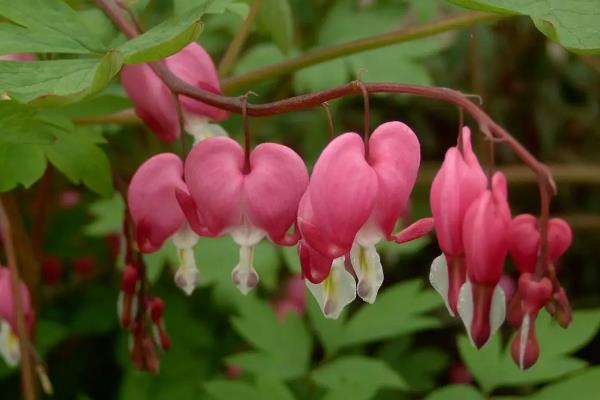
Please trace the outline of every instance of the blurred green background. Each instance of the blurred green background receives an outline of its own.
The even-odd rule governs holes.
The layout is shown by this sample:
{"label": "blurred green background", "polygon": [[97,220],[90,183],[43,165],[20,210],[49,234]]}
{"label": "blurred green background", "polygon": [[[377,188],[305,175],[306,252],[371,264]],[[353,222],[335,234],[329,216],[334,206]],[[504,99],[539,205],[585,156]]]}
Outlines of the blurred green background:
{"label": "blurred green background", "polygon": [[[573,325],[565,332],[542,312],[537,323],[542,356],[536,365],[525,373],[516,368],[505,348],[513,332],[506,328],[479,353],[468,344],[461,321],[451,319],[427,281],[430,262],[440,251],[433,236],[406,245],[382,244],[386,281],[374,306],[355,301],[337,322],[325,320],[307,291],[305,312],[278,318],[274,310],[286,293],[286,282],[300,272],[295,249],[280,249],[264,241],[257,250],[255,265],[261,277],[260,288],[246,298],[239,294],[229,279],[237,258],[237,248],[229,238],[201,239],[195,255],[202,274],[201,287],[188,299],[173,284],[174,250],[170,246],[147,258],[153,294],[164,297],[166,305],[165,321],[173,348],[160,356],[160,375],[154,376],[134,371],[128,356],[128,335],[117,325],[116,304],[120,281],[120,263],[114,252],[123,223],[123,202],[118,193],[105,198],[71,183],[51,166],[29,190],[17,189],[11,195],[23,216],[43,271],[60,264],[61,276],[55,283],[42,280],[38,296],[37,348],[46,361],[57,399],[346,399],[478,399],[483,398],[592,399],[600,389],[600,263],[596,252],[600,245],[600,57],[573,54],[541,34],[527,16],[512,16],[487,24],[478,24],[427,38],[345,56],[286,75],[245,86],[224,83],[229,95],[258,92],[251,102],[266,102],[349,82],[358,77],[366,82],[388,81],[443,86],[482,96],[484,109],[540,159],[551,165],[559,187],[551,211],[572,223],[575,242],[560,263],[560,277],[576,310]],[[239,77],[258,68],[300,56],[308,51],[469,12],[445,1],[427,0],[293,0],[285,1],[263,0],[256,23],[230,75]],[[412,197],[409,221],[429,214],[428,189],[446,149],[455,143],[460,114],[455,107],[432,100],[400,95],[372,95],[371,100],[371,127],[392,119],[407,122],[421,138],[423,167]],[[77,121],[79,129],[97,140],[117,174],[127,180],[142,161],[161,151],[179,151],[178,145],[163,145],[139,123],[92,123],[94,118],[132,107],[117,80],[99,94],[59,110]],[[311,167],[328,140],[327,118],[322,107],[283,115],[250,119],[254,143],[273,141],[293,146]],[[496,145],[496,166],[507,173],[513,214],[539,210],[536,180],[505,145]],[[243,20],[238,13],[230,11],[204,18],[204,30],[198,40],[218,62]],[[147,28],[185,10],[194,0],[141,0],[129,2]],[[363,100],[358,96],[329,103],[336,133],[363,130]],[[71,0],[70,4],[86,19],[91,31],[109,41],[118,36],[114,27],[91,2]],[[19,395],[19,373],[0,362],[0,399],[16,399]],[[234,115],[222,124],[232,137],[241,138],[241,117]],[[475,142],[482,164],[488,165],[489,145],[479,133]],[[513,265],[507,264],[507,274],[515,278]],[[478,131],[467,117],[465,123]]]}

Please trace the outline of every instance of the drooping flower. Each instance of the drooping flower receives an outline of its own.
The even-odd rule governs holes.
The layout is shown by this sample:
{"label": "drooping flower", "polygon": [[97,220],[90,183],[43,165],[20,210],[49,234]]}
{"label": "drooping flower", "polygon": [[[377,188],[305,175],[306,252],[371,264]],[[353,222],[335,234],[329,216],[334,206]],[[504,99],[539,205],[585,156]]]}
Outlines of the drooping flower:
{"label": "drooping flower", "polygon": [[225,137],[213,137],[202,141],[193,147],[185,161],[185,180],[189,189],[189,194],[183,190],[177,192],[180,205],[194,231],[200,235],[213,237],[229,234],[240,247],[240,262],[232,271],[232,279],[240,291],[245,294],[257,285],[259,277],[252,264],[254,246],[266,236],[274,243],[284,245],[294,245],[298,239],[298,234],[287,232],[295,222],[299,201],[308,183],[308,174],[302,159],[291,149],[282,145],[271,143],[260,144],[251,152],[247,160],[241,146],[232,139]]}
{"label": "drooping flower", "polygon": [[454,316],[457,312],[457,303],[460,288],[466,280],[466,270],[464,249],[462,235],[462,229],[465,213],[474,200],[486,189],[487,179],[471,146],[471,131],[465,126],[459,139],[459,146],[450,148],[446,153],[444,161],[433,181],[430,194],[430,204],[438,243],[443,253],[432,262],[430,273],[430,283],[443,298],[450,314]]}
{"label": "drooping flower", "polygon": [[[373,303],[383,280],[383,271],[375,244],[381,240],[407,241],[428,232],[433,226],[431,219],[424,219],[397,235],[392,233],[396,221],[406,210],[409,196],[416,179],[420,160],[420,145],[413,131],[403,123],[395,121],[382,124],[372,134],[366,147],[361,137],[355,133],[345,133],[334,139],[323,151],[314,168],[308,188],[301,201],[298,213],[298,222],[302,237],[298,248],[303,272],[309,288],[318,300],[325,315],[331,318],[337,317],[345,305],[353,300],[357,292],[363,300]],[[348,261],[358,279],[357,287],[352,275],[344,266]]]}
{"label": "drooping flower", "polygon": [[467,273],[467,280],[461,287],[457,306],[458,312],[466,327],[471,340],[476,347],[481,348],[501,325],[505,318],[505,295],[499,283],[502,275],[505,260],[508,250],[509,233],[511,214],[507,199],[507,185],[505,176],[498,171],[492,178],[491,187],[485,191],[471,204],[464,217],[462,233]]}
{"label": "drooping flower", "polygon": [[167,239],[172,239],[176,247],[180,265],[175,276],[175,282],[187,295],[191,294],[196,287],[199,280],[199,274],[195,262],[193,248],[198,239],[197,235],[191,230],[179,205],[176,198],[176,191],[189,192],[183,178],[183,163],[177,155],[170,153],[163,153],[152,157],[144,162],[138,169],[132,178],[128,192],[128,203],[130,212],[136,227],[137,244],[141,252],[150,253],[158,251]]}
{"label": "drooping flower", "polygon": [[[21,356],[19,344],[19,337],[17,333],[17,316],[15,310],[15,302],[13,296],[11,280],[12,276],[8,268],[0,266],[0,354],[9,366],[15,366],[19,363]],[[33,325],[34,315],[32,308],[28,289],[24,283],[19,284],[22,309],[25,317],[25,321],[28,329]]]}
{"label": "drooping flower", "polygon": [[540,350],[535,331],[535,322],[539,311],[550,299],[553,291],[552,284],[548,278],[534,279],[531,273],[526,272],[520,275],[518,287],[519,299],[523,314],[518,333],[514,338],[511,347],[511,354],[516,364],[522,369],[526,369],[533,365],[538,359]]}
{"label": "drooping flower", "polygon": [[[178,114],[175,99],[169,89],[147,64],[124,65],[121,76],[123,87],[134,104],[136,113],[152,131],[156,133],[160,139],[168,142],[176,140],[180,134]],[[209,54],[198,43],[191,43],[177,53],[163,60],[167,67],[177,76],[189,84],[209,91],[216,94],[221,94],[220,86],[217,73],[213,62]],[[185,96],[179,96],[186,132],[203,136],[209,120],[220,121],[228,117],[228,112]]]}
{"label": "drooping flower", "polygon": [[[538,219],[531,214],[521,214],[513,219],[511,223],[509,245],[509,251],[518,269],[521,274],[529,273],[533,274],[536,270],[540,249],[540,236]],[[548,221],[547,229],[548,235],[548,261],[554,265],[570,246],[572,241],[572,231],[567,222],[559,218],[553,218]],[[565,291],[556,280],[550,301],[546,304],[551,314],[555,315],[561,326],[567,327],[571,320],[571,308]],[[521,294],[519,290],[509,306],[507,319],[515,328],[519,328],[524,317],[523,312]],[[542,265],[542,275],[547,274],[549,265]]]}

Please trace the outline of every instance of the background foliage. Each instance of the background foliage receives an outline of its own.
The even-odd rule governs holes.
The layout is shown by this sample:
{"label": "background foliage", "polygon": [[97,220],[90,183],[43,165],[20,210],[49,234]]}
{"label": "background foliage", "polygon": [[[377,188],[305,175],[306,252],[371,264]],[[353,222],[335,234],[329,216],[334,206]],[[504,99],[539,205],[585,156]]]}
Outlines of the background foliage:
{"label": "background foliage", "polygon": [[[345,83],[359,75],[366,81],[389,81],[446,86],[483,96],[485,109],[543,160],[553,163],[560,190],[552,211],[570,218],[575,230],[575,243],[563,261],[560,274],[577,310],[572,327],[565,332],[542,313],[537,324],[542,354],[537,365],[526,372],[518,371],[507,352],[508,332],[502,332],[479,353],[470,346],[458,321],[448,318],[442,303],[425,282],[430,262],[439,252],[435,240],[427,239],[408,245],[382,245],[387,279],[375,305],[355,304],[337,321],[325,320],[309,295],[306,315],[289,314],[284,320],[278,319],[271,304],[282,295],[285,279],[300,272],[294,249],[280,249],[264,242],[257,250],[255,264],[261,276],[260,290],[245,298],[230,283],[230,269],[236,262],[237,250],[231,239],[202,239],[195,252],[202,272],[202,288],[186,299],[172,284],[173,247],[146,257],[154,292],[166,300],[166,324],[174,346],[161,357],[161,375],[151,376],[134,371],[128,358],[126,334],[117,326],[116,312],[120,262],[111,251],[122,226],[123,200],[113,189],[113,171],[126,180],[145,158],[160,151],[178,151],[178,147],[161,144],[138,123],[97,123],[103,116],[132,108],[116,78],[122,64],[148,62],[170,55],[196,38],[218,61],[250,9],[245,1],[164,0],[129,1],[148,32],[128,42],[92,2],[81,0],[0,0],[0,53],[38,52],[43,61],[33,64],[0,61],[0,91],[13,98],[0,103],[0,191],[13,190],[40,261],[59,260],[63,271],[58,284],[42,283],[39,292],[37,346],[48,366],[58,399],[346,399],[517,399],[593,398],[600,388],[600,267],[597,256],[600,203],[597,157],[600,146],[600,61],[591,55],[600,49],[600,5],[596,0],[550,1],[486,0],[369,0],[263,0],[253,31],[233,69],[234,77],[329,46],[466,12],[463,7],[502,13],[505,17],[495,24],[477,25],[435,36],[335,58],[275,79],[267,79],[249,87],[228,87],[231,95],[253,89],[263,102]],[[458,114],[455,108],[429,100],[386,95],[372,97],[372,125],[398,118],[412,125],[421,139],[424,166],[412,200],[411,219],[429,214],[428,189],[432,174],[457,132]],[[293,146],[311,166],[327,141],[327,122],[322,109],[251,120],[254,142],[273,141]],[[496,161],[508,171],[513,214],[537,210],[536,189],[532,177],[515,166],[516,158],[500,145]],[[337,132],[362,129],[362,101],[357,97],[330,103]],[[18,374],[0,362],[0,390],[3,398],[18,398]],[[223,125],[232,136],[240,138],[241,119],[234,115]],[[487,160],[487,143],[476,143],[482,160]],[[81,259],[91,261],[92,273],[82,272]]]}

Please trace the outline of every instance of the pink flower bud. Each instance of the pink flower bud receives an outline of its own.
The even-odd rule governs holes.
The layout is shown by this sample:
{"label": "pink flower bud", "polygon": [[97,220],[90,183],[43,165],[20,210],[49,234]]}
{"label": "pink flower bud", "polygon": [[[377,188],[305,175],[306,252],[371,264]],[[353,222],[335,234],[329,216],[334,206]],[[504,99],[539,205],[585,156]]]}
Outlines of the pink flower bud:
{"label": "pink flower bud", "polygon": [[[168,142],[176,140],[180,134],[179,121],[175,99],[169,89],[147,64],[125,65],[122,71],[122,83],[125,90],[135,105],[136,114],[143,120],[145,124],[163,140]],[[208,53],[198,43],[191,43],[179,52],[165,59],[166,66],[177,76],[189,84],[209,91],[216,94],[221,94],[219,82],[214,64]],[[228,112],[184,96],[179,96],[185,119],[195,116],[217,121],[227,118]]]}
{"label": "pink flower bud", "polygon": [[54,285],[58,283],[62,277],[63,264],[61,259],[55,256],[49,256],[44,259],[41,264],[41,268],[42,276],[43,280],[50,285]]}
{"label": "pink flower bud", "polygon": [[[13,297],[11,277],[12,276],[11,272],[8,268],[0,266],[0,320],[4,320],[8,323],[14,332],[17,332],[17,316],[15,313],[15,305]],[[21,299],[23,313],[28,321],[32,324],[33,309],[32,308],[28,288],[24,283],[20,282],[19,284]]]}

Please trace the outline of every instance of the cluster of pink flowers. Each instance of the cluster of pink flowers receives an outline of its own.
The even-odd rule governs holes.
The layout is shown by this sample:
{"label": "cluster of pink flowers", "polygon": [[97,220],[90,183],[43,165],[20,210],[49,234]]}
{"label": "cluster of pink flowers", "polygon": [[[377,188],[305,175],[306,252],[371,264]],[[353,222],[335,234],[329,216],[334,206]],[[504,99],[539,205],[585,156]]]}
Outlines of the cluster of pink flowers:
{"label": "cluster of pink flowers", "polygon": [[509,303],[508,321],[519,331],[513,342],[512,353],[516,363],[522,368],[527,368],[534,364],[539,354],[539,348],[535,334],[535,319],[540,309],[545,306],[564,327],[571,321],[571,311],[565,292],[557,280],[554,265],[571,243],[571,231],[567,223],[559,219],[551,219],[548,223],[548,244],[549,262],[543,262],[540,258],[540,244],[539,221],[531,215],[520,215],[512,219],[507,197],[507,184],[505,176],[498,171],[488,180],[472,150],[469,129],[464,128],[459,138],[458,145],[448,150],[441,168],[431,186],[430,201],[437,239],[443,253],[432,262],[429,281],[445,300],[449,313],[453,316],[458,314],[463,321],[472,343],[480,349],[504,322],[506,315],[506,303],[505,294],[500,284],[506,257],[510,253],[520,273],[517,291]]}
{"label": "cluster of pink flowers", "polygon": [[[132,178],[128,195],[129,210],[136,227],[137,245],[142,252],[157,252],[168,238],[175,243],[180,263],[174,281],[185,293],[191,294],[201,278],[195,263],[193,248],[199,236],[210,237],[229,235],[240,247],[239,263],[232,270],[232,280],[244,295],[259,284],[259,276],[253,265],[253,249],[264,237],[281,246],[297,245],[304,280],[327,318],[337,318],[345,306],[358,297],[373,304],[385,276],[375,245],[382,240],[404,243],[424,235],[435,228],[442,254],[433,261],[429,280],[443,298],[450,314],[462,318],[471,342],[480,349],[499,328],[506,318],[506,296],[500,284],[507,254],[511,254],[520,273],[518,288],[509,305],[508,320],[519,331],[513,342],[513,358],[522,369],[536,362],[539,352],[534,326],[537,314],[544,305],[565,327],[570,321],[571,313],[567,295],[556,278],[555,263],[571,244],[571,230],[563,220],[553,219],[548,222],[548,258],[541,261],[540,221],[530,215],[521,215],[513,219],[507,198],[507,181],[501,171],[487,177],[471,147],[470,130],[464,127],[455,146],[447,151],[443,164],[432,184],[430,198],[432,217],[422,219],[394,234],[396,223],[406,212],[420,164],[420,144],[414,132],[402,122],[393,121],[379,125],[367,139],[351,132],[341,134],[330,142],[317,161],[310,177],[303,161],[293,150],[281,144],[264,143],[249,151],[230,138],[198,134],[198,140],[184,161],[179,156],[169,153],[158,154],[142,164]],[[174,140],[181,134],[174,99],[168,89],[148,66],[127,66],[123,73],[123,84],[135,104],[138,115],[164,140]],[[219,83],[212,60],[199,45],[193,44],[165,61],[168,67],[189,83],[220,94]],[[228,113],[180,95],[186,131],[200,132],[207,120],[217,121],[227,117]],[[124,285],[122,303],[128,311],[134,306],[133,289]]]}

